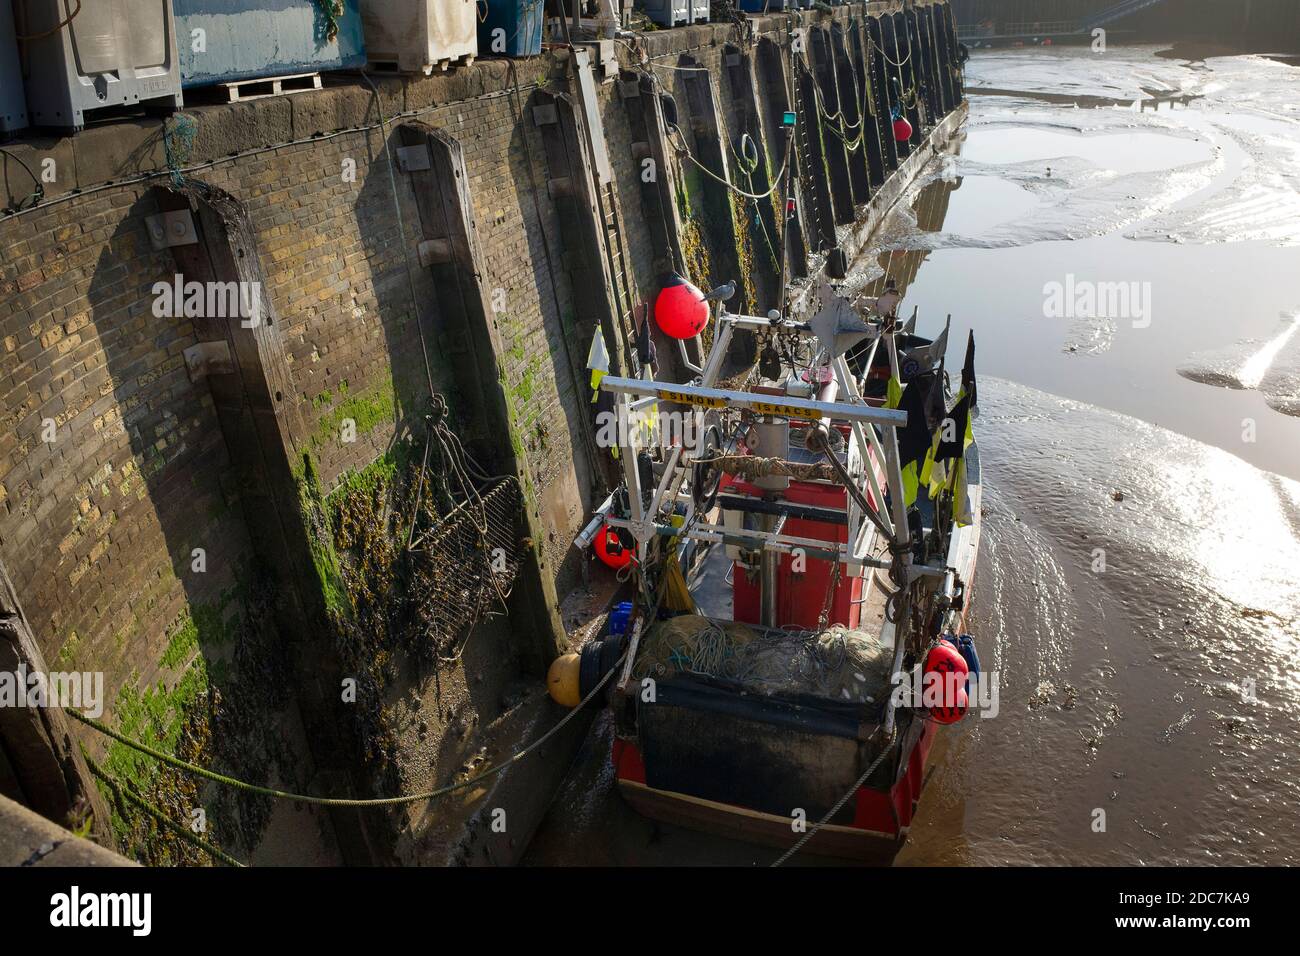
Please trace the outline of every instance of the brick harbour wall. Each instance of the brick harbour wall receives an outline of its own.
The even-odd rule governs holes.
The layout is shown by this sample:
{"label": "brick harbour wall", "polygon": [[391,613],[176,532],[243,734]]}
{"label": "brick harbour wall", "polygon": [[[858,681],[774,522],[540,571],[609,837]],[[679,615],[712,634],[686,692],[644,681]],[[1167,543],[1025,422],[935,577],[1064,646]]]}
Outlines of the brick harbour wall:
{"label": "brick harbour wall", "polygon": [[[189,375],[183,353],[204,339],[193,318],[157,318],[153,286],[179,271],[172,251],[152,248],[147,218],[174,205],[167,164],[235,199],[248,223],[283,347],[270,411],[281,430],[277,453],[295,467],[309,457],[325,493],[371,467],[399,442],[420,442],[429,388],[447,396],[454,428],[477,455],[517,457],[525,480],[529,546],[545,593],[562,596],[579,584],[582,558],[570,546],[590,509],[607,494],[605,463],[590,442],[591,393],[580,373],[597,319],[580,303],[570,271],[590,254],[561,222],[542,130],[533,117],[541,90],[579,100],[567,50],[526,61],[488,60],[433,78],[376,78],[377,94],[355,78],[335,77],[324,90],[237,104],[190,107],[192,142],[176,121],[124,121],[56,139],[30,138],[7,147],[34,170],[55,169],[43,205],[0,220],[0,552],[48,663],[105,671],[110,723],[142,689],[176,694],[196,661],[229,662],[231,634],[251,619],[276,643],[290,640],[285,621],[257,624],[260,524],[250,502],[267,491],[249,486],[246,461],[257,456],[222,415],[207,381]],[[513,707],[515,683],[537,684],[535,645],[522,645],[521,633],[546,629],[547,608],[513,603],[509,621],[487,623],[472,655],[435,678],[400,661],[385,706],[415,699],[398,743],[408,785],[439,786],[481,742],[469,728],[485,728]],[[473,269],[492,303],[489,319],[499,383],[466,379],[474,348],[420,257],[422,210],[412,177],[386,160],[402,143],[399,125],[414,120],[449,133],[462,150],[479,253]],[[598,83],[596,109],[609,150],[629,283],[639,307],[651,303],[666,261],[645,218],[639,157],[619,83]],[[670,68],[687,52],[710,71],[722,137],[732,150],[739,135],[736,96],[724,68],[724,46],[749,43],[730,23],[647,34],[642,49],[655,67],[621,44],[614,47],[622,70],[652,69],[684,114],[689,112],[684,73]],[[267,771],[298,787],[337,785],[336,767],[312,743],[311,705],[300,716],[292,681],[274,689],[288,746]],[[315,817],[298,859],[355,858],[327,818]],[[795,22],[813,28],[901,11],[896,1],[799,14]],[[707,237],[716,259],[720,243],[754,247],[762,241],[750,206],[738,216],[739,234]],[[4,163],[0,201],[16,205],[31,191],[20,167]],[[507,429],[473,412],[498,387],[510,412]],[[752,18],[753,33],[789,45],[787,17]],[[282,586],[306,593],[321,583],[285,566],[274,571]],[[294,859],[294,850],[262,849],[254,826],[239,846],[268,860]],[[205,549],[206,571],[193,571],[193,548]],[[682,126],[693,150],[702,148],[684,115]],[[344,423],[356,424],[357,441],[340,440]],[[701,286],[733,276],[691,276]],[[260,833],[281,835],[275,815]]]}

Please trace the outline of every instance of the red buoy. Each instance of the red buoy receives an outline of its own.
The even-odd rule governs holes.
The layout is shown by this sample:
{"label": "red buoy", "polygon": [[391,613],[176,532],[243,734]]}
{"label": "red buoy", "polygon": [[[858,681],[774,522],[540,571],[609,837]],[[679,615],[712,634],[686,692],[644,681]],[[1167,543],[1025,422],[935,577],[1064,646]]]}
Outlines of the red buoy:
{"label": "red buoy", "polygon": [[955,723],[964,717],[969,703],[965,687],[969,673],[968,664],[952,644],[944,640],[932,647],[926,656],[924,666],[924,678],[929,711],[936,721],[942,724]]}
{"label": "red buoy", "polygon": [[968,705],[968,699],[965,689],[961,687],[956,687],[951,706],[943,705],[931,707],[930,714],[937,723],[948,725],[960,721],[965,715]]}
{"label": "red buoy", "polygon": [[907,142],[912,136],[914,129],[906,117],[900,117],[893,122],[893,129],[895,137],[898,142]]}
{"label": "red buoy", "polygon": [[616,570],[622,569],[631,563],[633,556],[633,549],[625,544],[616,530],[608,525],[604,525],[593,542],[593,547],[600,560],[608,566]]}
{"label": "red buoy", "polygon": [[702,292],[690,282],[678,275],[673,275],[667,281],[656,299],[654,310],[656,322],[665,334],[676,339],[690,339],[699,334],[707,325],[709,317],[709,307]]}
{"label": "red buoy", "polygon": [[925,672],[937,671],[939,672],[952,671],[964,676],[969,674],[969,667],[964,658],[949,641],[943,640],[930,649],[926,656],[924,667]]}

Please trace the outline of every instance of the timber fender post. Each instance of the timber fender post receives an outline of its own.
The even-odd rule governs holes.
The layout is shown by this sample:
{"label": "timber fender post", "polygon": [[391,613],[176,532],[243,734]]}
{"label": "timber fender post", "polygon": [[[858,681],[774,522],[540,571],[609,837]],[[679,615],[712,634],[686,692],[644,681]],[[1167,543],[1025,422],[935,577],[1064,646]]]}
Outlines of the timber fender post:
{"label": "timber fender post", "polygon": [[[498,367],[498,357],[506,352],[494,319],[494,313],[484,281],[484,267],[463,151],[458,140],[447,132],[418,123],[406,123],[400,132],[407,145],[425,145],[432,160],[429,169],[412,172],[420,213],[420,226],[428,237],[443,240],[432,261],[439,288],[439,304],[451,303],[469,336],[475,360],[474,376],[483,397],[483,413],[488,432],[512,434],[516,425]],[[513,443],[498,443],[487,463],[490,473],[510,475],[519,483],[523,502],[520,531],[525,542],[525,558],[521,567],[522,590],[509,598],[510,617],[514,626],[529,637],[517,646],[525,662],[542,674],[567,641],[559,615],[559,598],[539,545],[542,533],[538,523],[537,502],[531,496],[526,464],[514,451]]]}
{"label": "timber fender post", "polygon": [[832,26],[831,37],[840,102],[841,118],[841,130],[844,136],[855,205],[863,205],[871,199],[871,189],[866,130],[867,126],[861,111],[864,102],[859,81],[851,60],[848,48],[848,37],[842,25],[835,22]]}
{"label": "timber fender post", "polygon": [[811,58],[820,97],[814,99],[818,110],[818,121],[822,131],[822,143],[830,184],[835,225],[847,225],[853,222],[857,197],[853,193],[848,166],[847,152],[844,140],[843,109],[835,76],[835,68],[828,29],[818,27],[811,31]]}
{"label": "timber fender post", "polygon": [[[6,765],[13,778],[2,781],[17,789],[31,809],[69,830],[89,822],[90,831],[103,846],[112,846],[107,805],[95,785],[79,747],[70,734],[68,722],[59,706],[0,706],[0,739],[4,744]],[[0,673],[8,675],[42,675],[49,693],[49,670],[20,603],[17,592],[2,562],[0,562]],[[26,682],[19,692],[28,693]]]}

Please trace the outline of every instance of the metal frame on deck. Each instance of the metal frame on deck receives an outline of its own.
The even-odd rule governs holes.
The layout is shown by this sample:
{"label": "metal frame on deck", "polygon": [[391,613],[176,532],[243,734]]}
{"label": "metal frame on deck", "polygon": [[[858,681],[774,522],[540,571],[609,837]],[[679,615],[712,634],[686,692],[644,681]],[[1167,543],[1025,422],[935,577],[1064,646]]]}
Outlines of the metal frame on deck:
{"label": "metal frame on deck", "polygon": [[[847,305],[833,299],[810,324],[775,316],[732,315],[720,306],[713,345],[702,367],[691,362],[683,341],[681,359],[697,378],[689,384],[660,383],[646,364],[640,379],[603,375],[597,387],[615,397],[620,451],[630,515],[614,515],[619,493],[609,495],[574,542],[586,549],[604,525],[628,531],[636,543],[636,561],[644,563],[654,539],[676,540],[679,549],[691,541],[737,546],[762,555],[763,624],[772,625],[776,563],[781,555],[795,552],[844,565],[848,575],[860,575],[870,568],[891,569],[909,583],[920,577],[938,578],[936,589],[948,605],[944,625],[951,628],[962,616],[952,603],[956,579],[968,580],[973,570],[975,527],[955,536],[942,565],[913,563],[897,432],[909,422],[906,411],[868,405],[861,388],[880,348],[885,347],[893,377],[899,378],[899,355],[894,332],[860,325],[847,331],[860,342],[865,335],[873,338],[861,382],[853,375],[844,356],[835,311]],[[697,513],[694,495],[683,491],[696,460],[680,442],[665,449],[664,472],[653,489],[643,488],[638,452],[663,441],[663,436],[634,426],[638,415],[663,401],[688,406],[696,435],[701,433],[706,411],[729,408],[812,423],[810,427],[829,430],[835,422],[848,424],[845,464],[823,440],[818,446],[846,491],[845,509],[816,509],[848,524],[845,544],[787,534],[784,530],[786,516],[779,503],[772,503],[765,530],[718,526]],[[812,368],[829,367],[835,388],[812,382],[813,396],[833,395],[833,401],[716,387],[723,361],[735,330],[794,332],[818,342]],[[638,615],[618,686],[626,693],[645,618]],[[892,674],[901,669],[907,642],[898,638],[897,623],[885,618],[881,637],[894,645]],[[892,734],[898,717],[892,696],[882,722],[885,733]],[[888,539],[891,553],[887,560],[873,557],[878,536]],[[875,462],[885,465],[885,488],[876,477]],[[979,508],[978,481],[973,487],[975,507]],[[886,510],[886,488],[899,491],[890,495]]]}
{"label": "metal frame on deck", "polygon": [[[588,547],[603,524],[628,530],[636,543],[637,561],[645,562],[651,542],[657,537],[739,545],[748,549],[779,554],[796,551],[843,563],[852,575],[869,568],[889,567],[891,562],[870,558],[876,535],[883,531],[898,548],[907,544],[907,520],[901,496],[892,496],[892,513],[880,507],[870,516],[865,513],[867,488],[880,506],[886,499],[871,460],[885,463],[887,487],[902,487],[896,430],[907,425],[907,412],[868,405],[842,354],[828,362],[838,391],[834,401],[715,387],[725,355],[734,331],[793,331],[812,337],[811,326],[783,318],[730,314],[722,307],[716,320],[715,340],[703,368],[687,363],[688,368],[699,373],[695,381],[683,384],[656,381],[648,375],[640,379],[607,375],[600,378],[599,389],[615,396],[619,428],[619,459],[622,464],[630,514],[626,517],[613,515],[615,496],[608,497],[574,541],[580,547]],[[729,408],[747,410],[757,414],[819,423],[844,422],[850,426],[849,477],[856,486],[847,490],[847,544],[836,544],[783,534],[779,527],[767,531],[727,528],[700,522],[692,496],[681,491],[695,460],[679,442],[668,449],[663,474],[647,497],[638,463],[638,453],[654,443],[636,441],[635,418],[662,401],[689,406],[698,434],[707,410]],[[893,335],[874,331],[873,355],[883,337],[897,366]],[[685,521],[672,522],[679,502],[685,510]]]}

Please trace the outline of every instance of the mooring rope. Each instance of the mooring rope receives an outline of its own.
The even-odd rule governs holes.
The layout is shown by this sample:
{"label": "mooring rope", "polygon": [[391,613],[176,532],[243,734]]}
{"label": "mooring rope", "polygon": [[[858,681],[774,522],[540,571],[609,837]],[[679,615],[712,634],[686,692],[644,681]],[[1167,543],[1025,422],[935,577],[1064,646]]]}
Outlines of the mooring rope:
{"label": "mooring rope", "polygon": [[[909,63],[912,52],[910,42],[907,45],[908,49],[907,54],[901,61],[897,62],[891,59],[868,33],[868,40],[870,44],[881,56],[890,65],[900,70]],[[901,45],[896,42],[896,46]]]}
{"label": "mooring rope", "polygon": [[812,86],[820,115],[829,123],[838,123],[842,128],[853,129],[862,126],[863,100],[860,85],[857,81],[856,69],[849,63],[849,68],[854,80],[856,98],[859,111],[859,120],[851,123],[847,122],[844,116],[842,107],[832,114],[827,112],[825,102],[816,75],[807,59],[807,53],[799,55],[796,61],[802,66],[805,72],[813,81]]}
{"label": "mooring rope", "polygon": [[137,793],[128,785],[124,785],[101,767],[89,755],[85,755],[87,766],[96,777],[100,778],[111,791],[120,810],[125,810],[124,801],[132,803],[152,818],[166,827],[182,839],[226,865],[243,869],[246,865],[227,853],[203,840],[185,827],[169,818],[160,810]]}
{"label": "mooring rope", "polygon": [[[795,60],[804,70],[811,82],[817,112],[826,123],[826,128],[843,142],[848,151],[855,152],[861,147],[865,136],[864,119],[867,113],[860,85],[857,80],[856,71],[849,65],[853,75],[859,118],[856,122],[847,122],[842,107],[832,114],[828,112],[816,75],[806,60],[806,53]],[[859,130],[856,136],[850,140],[848,130]]]}
{"label": "mooring rope", "polygon": [[322,806],[360,807],[398,806],[434,799],[472,786],[502,771],[540,748],[564,727],[594,698],[623,663],[626,652],[585,698],[544,735],[509,758],[474,777],[425,792],[388,798],[346,798],[305,795],[249,783],[196,765],[127,737],[98,720],[70,708],[66,711],[71,717],[112,739],[130,748],[175,768],[242,791],[289,801]]}
{"label": "mooring rope", "polygon": [[754,194],[741,189],[726,179],[715,174],[692,155],[685,142],[682,132],[677,125],[669,123],[667,128],[670,139],[675,135],[677,142],[675,147],[678,153],[686,158],[708,176],[737,194],[746,198],[757,200],[765,199],[772,195],[778,188],[784,176],[786,162],[773,179],[772,186],[765,192],[761,194]]}
{"label": "mooring rope", "polygon": [[770,865],[773,868],[781,866],[807,844],[828,822],[866,782],[871,775],[890,753],[894,742],[894,735],[891,734],[881,753],[858,779],[812,828],[792,847]]}

